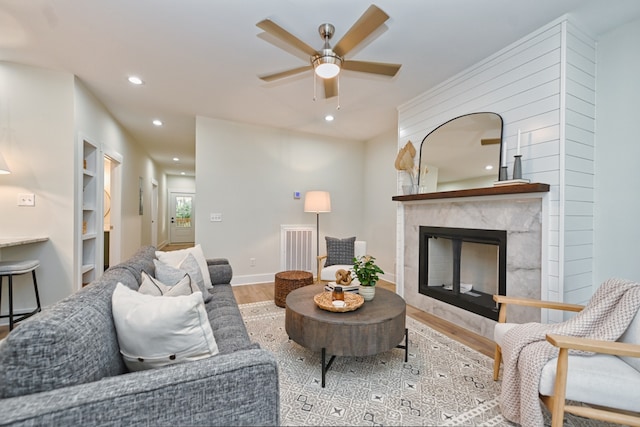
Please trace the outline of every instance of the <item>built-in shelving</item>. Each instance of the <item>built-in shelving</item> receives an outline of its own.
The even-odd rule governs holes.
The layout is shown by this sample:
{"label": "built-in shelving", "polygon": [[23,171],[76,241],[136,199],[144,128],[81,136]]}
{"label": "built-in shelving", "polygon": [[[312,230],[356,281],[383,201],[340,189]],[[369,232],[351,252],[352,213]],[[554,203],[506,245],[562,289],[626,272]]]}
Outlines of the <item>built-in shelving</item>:
{"label": "built-in shelving", "polygon": [[84,285],[89,283],[99,276],[101,249],[100,235],[97,231],[102,228],[102,218],[98,214],[100,201],[98,197],[103,195],[100,189],[101,182],[99,178],[99,173],[101,165],[101,154],[98,146],[82,138],[81,143],[81,183],[82,189],[80,218],[81,216],[79,246],[80,268],[79,266],[80,283]]}

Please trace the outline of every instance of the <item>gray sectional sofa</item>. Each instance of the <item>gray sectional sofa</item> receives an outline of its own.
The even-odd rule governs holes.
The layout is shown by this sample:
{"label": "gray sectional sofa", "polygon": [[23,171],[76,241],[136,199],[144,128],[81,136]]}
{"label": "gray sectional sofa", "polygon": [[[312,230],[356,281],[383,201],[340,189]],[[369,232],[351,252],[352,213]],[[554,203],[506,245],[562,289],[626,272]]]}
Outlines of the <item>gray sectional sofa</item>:
{"label": "gray sectional sofa", "polygon": [[273,355],[250,341],[230,285],[231,268],[225,260],[207,260],[213,285],[213,298],[205,305],[220,353],[209,358],[144,371],[128,372],[119,352],[118,342],[111,312],[111,296],[117,283],[121,282],[133,289],[138,288],[143,270],[154,275],[155,247],[143,247],[128,261],[110,268],[98,279],[81,290],[22,323],[0,344],[0,425],[148,425],[157,426],[226,425],[279,425],[279,389],[277,365]]}

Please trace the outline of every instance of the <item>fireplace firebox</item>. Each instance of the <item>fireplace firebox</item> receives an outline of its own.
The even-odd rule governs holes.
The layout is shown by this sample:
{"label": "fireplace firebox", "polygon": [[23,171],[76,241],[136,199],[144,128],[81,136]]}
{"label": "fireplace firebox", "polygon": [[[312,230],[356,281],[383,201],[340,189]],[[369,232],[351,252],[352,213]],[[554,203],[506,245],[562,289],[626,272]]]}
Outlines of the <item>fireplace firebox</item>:
{"label": "fireplace firebox", "polygon": [[493,299],[494,294],[506,295],[506,278],[507,232],[503,230],[492,230],[460,228],[419,226],[419,293],[493,320],[498,320],[498,310]]}

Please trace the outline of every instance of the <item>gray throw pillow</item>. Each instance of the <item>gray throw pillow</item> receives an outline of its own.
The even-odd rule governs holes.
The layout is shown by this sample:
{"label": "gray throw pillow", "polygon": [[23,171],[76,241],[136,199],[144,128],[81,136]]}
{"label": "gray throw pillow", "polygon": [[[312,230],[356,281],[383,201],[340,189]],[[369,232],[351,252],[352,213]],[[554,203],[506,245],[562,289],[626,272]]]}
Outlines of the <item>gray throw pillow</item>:
{"label": "gray throw pillow", "polygon": [[185,273],[189,274],[191,280],[195,282],[202,293],[205,304],[212,299],[212,295],[205,287],[204,280],[200,270],[200,267],[195,257],[190,253],[179,266],[179,268],[172,267],[158,260],[154,260],[156,272],[156,278],[166,285],[174,285],[180,281],[184,277]]}
{"label": "gray throw pillow", "polygon": [[186,273],[180,281],[174,285],[169,286],[163,283],[158,279],[148,275],[145,271],[141,271],[142,282],[138,290],[142,294],[154,296],[187,296],[197,292],[201,292],[196,283],[191,281],[190,276]]}
{"label": "gray throw pillow", "polygon": [[356,238],[356,236],[342,239],[331,237],[325,237],[327,249],[327,257],[324,265],[327,267],[333,265],[352,265],[354,256],[354,245]]}

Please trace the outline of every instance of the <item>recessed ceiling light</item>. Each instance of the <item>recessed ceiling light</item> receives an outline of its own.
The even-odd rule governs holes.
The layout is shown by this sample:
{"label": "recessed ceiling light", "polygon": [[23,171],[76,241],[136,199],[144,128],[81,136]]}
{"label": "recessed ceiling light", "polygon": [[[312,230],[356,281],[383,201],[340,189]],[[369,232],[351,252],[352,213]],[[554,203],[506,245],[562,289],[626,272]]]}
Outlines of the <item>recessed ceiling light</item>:
{"label": "recessed ceiling light", "polygon": [[136,76],[130,76],[128,79],[129,82],[135,85],[141,85],[144,83],[142,79]]}
{"label": "recessed ceiling light", "polygon": [[163,124],[163,122],[162,121],[158,119],[154,119],[152,123],[156,126],[162,126]]}
{"label": "recessed ceiling light", "polygon": [[173,161],[178,162],[180,159],[178,157],[174,157],[173,160]]}
{"label": "recessed ceiling light", "polygon": [[491,165],[487,165],[486,167],[485,165],[485,170],[493,170],[493,166]]}
{"label": "recessed ceiling light", "polygon": [[334,120],[334,116],[332,115],[326,115],[325,118],[326,121],[332,121]]}
{"label": "recessed ceiling light", "polygon": [[181,175],[186,175],[186,173],[185,172],[181,172]]}

